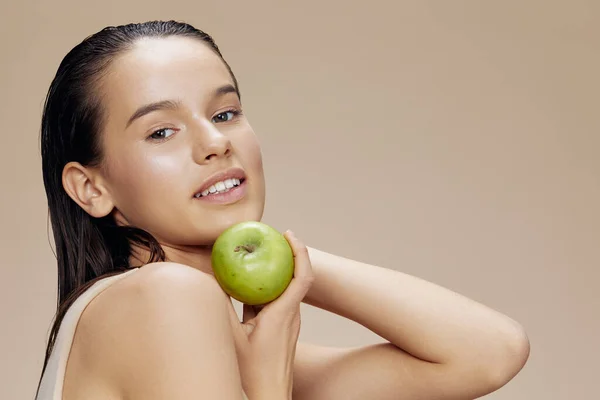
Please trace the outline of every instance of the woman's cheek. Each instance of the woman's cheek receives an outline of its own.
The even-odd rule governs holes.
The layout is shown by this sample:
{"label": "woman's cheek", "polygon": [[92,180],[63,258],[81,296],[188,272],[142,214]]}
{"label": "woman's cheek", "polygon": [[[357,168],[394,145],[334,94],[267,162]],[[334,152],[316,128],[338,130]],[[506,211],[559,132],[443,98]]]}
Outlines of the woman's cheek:
{"label": "woman's cheek", "polygon": [[262,172],[263,165],[262,158],[262,151],[256,135],[253,134],[248,136],[248,138],[243,145],[246,150],[245,158],[251,168],[255,171]]}
{"label": "woman's cheek", "polygon": [[124,183],[125,187],[139,195],[150,195],[157,196],[161,193],[173,193],[173,186],[182,180],[182,161],[174,155],[162,155],[152,154],[148,152],[141,157],[129,157],[126,166],[126,170],[122,170],[120,175],[126,180]]}
{"label": "woman's cheek", "polygon": [[183,158],[175,154],[163,154],[159,155],[150,155],[145,163],[148,167],[149,176],[160,180],[177,178],[181,179],[181,174],[183,169],[182,164]]}

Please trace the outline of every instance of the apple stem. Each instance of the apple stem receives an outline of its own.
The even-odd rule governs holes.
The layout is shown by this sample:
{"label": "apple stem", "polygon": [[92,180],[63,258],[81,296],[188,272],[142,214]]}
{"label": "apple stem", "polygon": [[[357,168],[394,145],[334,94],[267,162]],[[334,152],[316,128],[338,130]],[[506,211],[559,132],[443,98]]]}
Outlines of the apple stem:
{"label": "apple stem", "polygon": [[255,245],[243,245],[239,246],[235,246],[237,247],[233,250],[236,252],[238,252],[243,249],[247,252],[250,253],[255,252],[253,251],[257,248],[256,247]]}

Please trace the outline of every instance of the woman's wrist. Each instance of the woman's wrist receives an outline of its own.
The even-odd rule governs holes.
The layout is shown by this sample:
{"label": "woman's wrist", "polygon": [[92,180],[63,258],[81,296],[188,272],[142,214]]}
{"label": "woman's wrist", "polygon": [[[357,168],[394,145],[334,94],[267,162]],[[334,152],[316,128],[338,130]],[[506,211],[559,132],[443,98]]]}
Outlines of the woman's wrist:
{"label": "woman's wrist", "polygon": [[255,384],[245,390],[245,393],[249,400],[291,400],[291,389],[287,386],[279,384],[275,384],[272,382],[265,384],[257,384],[255,380]]}
{"label": "woman's wrist", "polygon": [[291,396],[287,393],[283,391],[270,390],[268,391],[257,392],[256,394],[247,393],[248,399],[251,400],[291,400]]}
{"label": "woman's wrist", "polygon": [[330,311],[329,306],[331,291],[331,286],[328,282],[336,282],[335,273],[327,263],[322,262],[322,258],[323,252],[309,247],[307,247],[309,254],[315,279],[304,299],[303,302],[310,305]]}

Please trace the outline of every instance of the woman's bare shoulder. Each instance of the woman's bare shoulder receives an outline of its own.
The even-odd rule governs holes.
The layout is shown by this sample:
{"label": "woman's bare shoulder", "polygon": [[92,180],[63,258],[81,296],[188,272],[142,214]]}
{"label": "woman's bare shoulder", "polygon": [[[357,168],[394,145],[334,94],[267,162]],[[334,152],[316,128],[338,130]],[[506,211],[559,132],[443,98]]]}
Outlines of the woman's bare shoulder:
{"label": "woman's bare shoulder", "polygon": [[143,266],[138,270],[115,282],[95,297],[86,308],[82,315],[78,329],[83,331],[87,326],[95,332],[100,328],[111,327],[115,329],[129,328],[129,323],[135,321],[135,316],[153,317],[179,302],[183,300],[217,300],[223,297],[214,278],[206,273],[185,265],[171,262],[158,262]]}
{"label": "woman's bare shoulder", "polygon": [[[165,294],[171,291],[179,292],[180,290],[201,288],[206,289],[201,293],[212,294],[218,293],[216,280],[210,275],[186,265],[170,262],[156,262],[141,267],[122,279],[118,280],[96,296],[86,309],[82,317],[97,316],[105,311],[110,315],[114,315],[115,309],[111,306],[122,305],[125,300],[133,301],[137,299],[150,300],[156,299],[156,295]],[[151,306],[155,303],[144,301],[139,305]]]}
{"label": "woman's bare shoulder", "polygon": [[126,397],[130,396],[149,399],[160,398],[191,398],[198,395],[197,390],[219,397],[227,398],[223,390],[236,390],[219,388],[219,383],[240,384],[228,306],[228,299],[212,276],[185,265],[166,262],[147,265],[119,280],[99,294],[88,306],[82,315],[78,329],[81,352],[92,370],[117,387]]}

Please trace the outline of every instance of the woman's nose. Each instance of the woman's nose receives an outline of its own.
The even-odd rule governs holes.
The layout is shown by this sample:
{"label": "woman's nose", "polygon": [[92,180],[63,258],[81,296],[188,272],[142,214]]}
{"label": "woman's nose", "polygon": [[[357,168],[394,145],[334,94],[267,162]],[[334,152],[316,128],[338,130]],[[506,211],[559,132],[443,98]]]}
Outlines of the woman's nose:
{"label": "woman's nose", "polygon": [[197,136],[194,152],[195,161],[200,164],[206,163],[212,161],[212,160],[230,156],[232,151],[231,141],[227,136],[223,134],[212,124],[209,126],[201,130]]}

